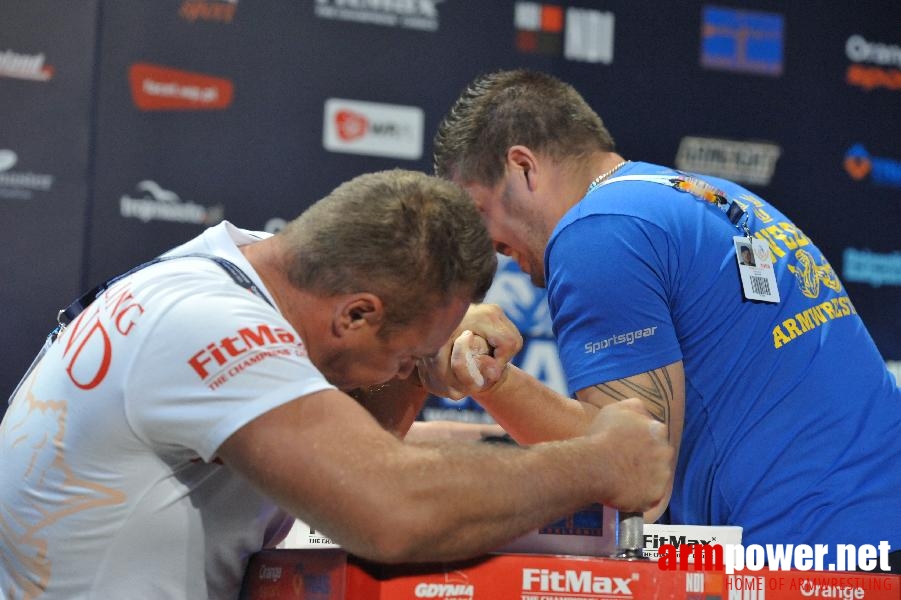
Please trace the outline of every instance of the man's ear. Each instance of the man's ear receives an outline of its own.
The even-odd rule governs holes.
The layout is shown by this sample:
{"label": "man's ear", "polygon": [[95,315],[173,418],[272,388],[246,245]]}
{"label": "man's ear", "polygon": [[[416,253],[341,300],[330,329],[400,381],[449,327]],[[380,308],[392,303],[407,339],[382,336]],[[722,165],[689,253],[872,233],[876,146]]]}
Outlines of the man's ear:
{"label": "man's ear", "polygon": [[379,297],[370,293],[355,293],[343,297],[336,307],[334,322],[335,335],[342,336],[348,333],[356,332],[368,327],[373,327],[376,331],[381,328],[384,320],[384,305]]}
{"label": "man's ear", "polygon": [[506,155],[507,167],[508,171],[519,171],[524,178],[529,191],[534,192],[537,188],[540,172],[538,159],[529,147],[521,145],[514,145],[509,148]]}

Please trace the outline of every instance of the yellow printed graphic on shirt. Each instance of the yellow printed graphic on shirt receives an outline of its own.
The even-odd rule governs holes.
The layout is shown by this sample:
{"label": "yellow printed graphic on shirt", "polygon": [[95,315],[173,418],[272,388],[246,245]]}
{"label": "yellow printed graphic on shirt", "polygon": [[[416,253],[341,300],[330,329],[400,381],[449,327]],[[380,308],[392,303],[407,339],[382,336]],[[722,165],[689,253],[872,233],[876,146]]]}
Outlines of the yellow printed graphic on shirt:
{"label": "yellow printed graphic on shirt", "polygon": [[[790,261],[787,267],[794,276],[799,289],[806,298],[817,299],[824,293],[824,288],[837,292],[842,292],[842,285],[828,261],[821,254],[819,262],[804,247],[812,245],[808,237],[796,226],[787,222],[780,222],[762,228],[755,233],[755,237],[767,243],[774,263],[783,260]],[[774,348],[780,348],[795,339],[833,320],[843,317],[858,314],[848,295],[842,295],[813,305],[776,325],[772,332]]]}
{"label": "yellow printed graphic on shirt", "polygon": [[773,329],[774,348],[778,348],[808,332],[830,321],[843,317],[858,314],[848,296],[840,296],[815,305],[786,319]]}
{"label": "yellow printed graphic on shirt", "polygon": [[841,285],[830,264],[821,256],[822,264],[817,264],[812,255],[803,250],[799,250],[794,254],[799,266],[789,264],[788,269],[795,275],[800,289],[807,298],[816,298],[820,296],[820,283],[837,292],[841,291]]}

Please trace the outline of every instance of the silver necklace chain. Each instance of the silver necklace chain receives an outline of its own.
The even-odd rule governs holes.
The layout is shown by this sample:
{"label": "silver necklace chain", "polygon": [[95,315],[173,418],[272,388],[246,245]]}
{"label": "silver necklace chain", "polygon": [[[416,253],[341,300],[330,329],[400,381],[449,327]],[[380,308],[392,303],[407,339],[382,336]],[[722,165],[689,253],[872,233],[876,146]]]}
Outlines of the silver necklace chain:
{"label": "silver necklace chain", "polygon": [[586,194],[589,193],[601,183],[619,169],[631,161],[627,160],[623,160],[611,169],[595,178],[588,187]]}

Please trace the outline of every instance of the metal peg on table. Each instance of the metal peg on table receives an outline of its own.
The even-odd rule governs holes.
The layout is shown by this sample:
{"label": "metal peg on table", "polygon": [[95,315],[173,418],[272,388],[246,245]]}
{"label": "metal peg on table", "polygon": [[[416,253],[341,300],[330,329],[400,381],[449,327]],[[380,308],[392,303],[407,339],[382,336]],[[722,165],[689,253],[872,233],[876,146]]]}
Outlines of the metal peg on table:
{"label": "metal peg on table", "polygon": [[617,528],[616,543],[617,547],[615,552],[612,556],[613,558],[633,560],[642,560],[646,559],[643,549],[644,547],[644,534],[643,532],[644,520],[642,513],[635,513],[618,511],[617,516]]}

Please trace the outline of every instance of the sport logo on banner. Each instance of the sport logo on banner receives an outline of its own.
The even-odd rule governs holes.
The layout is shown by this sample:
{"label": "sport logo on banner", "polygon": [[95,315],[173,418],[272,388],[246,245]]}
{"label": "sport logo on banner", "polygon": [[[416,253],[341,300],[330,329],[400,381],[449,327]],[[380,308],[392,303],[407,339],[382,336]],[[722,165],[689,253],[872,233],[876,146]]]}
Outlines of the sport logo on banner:
{"label": "sport logo on banner", "polygon": [[[859,249],[848,247],[842,253],[842,279],[847,282],[866,283],[873,287],[890,286],[896,286],[901,287],[901,252],[897,251],[889,253],[883,252],[874,252],[868,249]],[[901,368],[895,373],[896,379],[901,380]],[[895,363],[901,365],[901,360]]]}
{"label": "sport logo on banner", "polygon": [[868,178],[872,184],[879,186],[901,188],[901,160],[882,157],[872,156],[862,144],[858,143],[851,147],[847,152],[844,158],[843,165],[849,176],[856,181],[862,181]]}
{"label": "sport logo on banner", "polygon": [[212,226],[224,219],[224,209],[223,205],[204,206],[191,202],[184,202],[175,192],[163,188],[154,181],[150,180],[143,180],[136,185],[134,195],[125,194],[120,197],[120,215],[124,218],[134,218],[146,223],[150,221],[161,221]]}
{"label": "sport logo on banner", "polygon": [[700,64],[709,69],[743,72],[773,76],[781,76],[783,69],[783,44],[784,18],[781,14],[743,10],[721,7],[706,6],[703,10],[701,34],[702,38]]}
{"label": "sport logo on banner", "polygon": [[325,101],[324,112],[323,145],[326,150],[333,152],[380,156],[417,160],[423,155],[424,113],[420,107],[376,103],[332,98]]}
{"label": "sport logo on banner", "polygon": [[425,31],[436,31],[439,27],[439,14],[436,6],[445,0],[359,1],[361,0],[316,0],[314,9],[317,17],[322,19],[352,22]]}
{"label": "sport logo on banner", "polygon": [[10,170],[18,163],[19,157],[15,151],[8,149],[0,149],[0,198],[18,200],[29,200],[33,198],[35,192],[49,192],[55,179],[53,175],[26,171],[14,171]]}
{"label": "sport logo on banner", "polygon": [[565,14],[562,6],[533,2],[516,2],[514,10],[514,24],[516,31],[516,47],[521,52],[558,56],[562,54],[568,60],[596,63],[611,64],[613,60],[613,50],[615,17],[613,13],[581,8],[567,8]]}
{"label": "sport logo on banner", "polygon": [[681,141],[675,161],[679,170],[716,176],[747,184],[768,185],[772,179],[777,161],[781,154],[781,148],[777,144],[765,142],[754,142],[691,136],[685,136]]}
{"label": "sport logo on banner", "polygon": [[856,86],[868,91],[878,88],[882,88],[892,91],[901,91],[901,46],[868,40],[861,35],[853,34],[847,40],[845,46],[846,57],[853,63],[847,67],[846,76],[846,82],[850,85]]}
{"label": "sport logo on banner", "polygon": [[31,55],[27,54],[20,54],[10,50],[0,52],[0,77],[5,77],[28,80],[39,81],[48,81],[54,76],[54,70],[52,66],[45,64],[45,56],[43,53]]}
{"label": "sport logo on banner", "polygon": [[133,101],[136,107],[143,111],[166,110],[219,110],[227,108],[232,103],[233,93],[233,83],[227,79],[145,63],[134,63],[129,70],[129,77]]}

